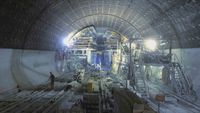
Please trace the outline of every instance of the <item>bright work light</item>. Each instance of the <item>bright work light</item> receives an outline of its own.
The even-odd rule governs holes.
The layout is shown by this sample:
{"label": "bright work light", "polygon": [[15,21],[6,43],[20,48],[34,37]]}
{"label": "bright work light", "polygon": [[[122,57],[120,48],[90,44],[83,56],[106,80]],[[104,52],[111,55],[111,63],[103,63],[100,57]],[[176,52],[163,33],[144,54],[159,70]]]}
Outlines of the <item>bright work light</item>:
{"label": "bright work light", "polygon": [[145,39],[144,44],[145,48],[149,50],[154,51],[157,49],[157,44],[156,40],[150,39],[146,40]]}
{"label": "bright work light", "polygon": [[71,38],[73,34],[74,33],[70,33],[68,36],[63,39],[63,44],[68,47],[72,46],[73,44],[73,39]]}
{"label": "bright work light", "polygon": [[63,44],[68,47],[72,46],[73,45],[73,41],[71,40],[68,39],[70,38],[64,38],[63,40]]}

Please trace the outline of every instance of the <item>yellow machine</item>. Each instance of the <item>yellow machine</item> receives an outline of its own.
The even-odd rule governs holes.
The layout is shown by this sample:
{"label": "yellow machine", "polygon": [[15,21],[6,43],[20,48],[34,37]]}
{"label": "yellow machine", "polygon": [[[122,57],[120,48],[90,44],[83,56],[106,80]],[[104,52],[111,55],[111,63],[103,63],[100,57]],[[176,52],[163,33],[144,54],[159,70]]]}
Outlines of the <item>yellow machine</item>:
{"label": "yellow machine", "polygon": [[93,83],[92,82],[88,82],[87,85],[87,91],[88,93],[92,93],[94,89],[93,87]]}

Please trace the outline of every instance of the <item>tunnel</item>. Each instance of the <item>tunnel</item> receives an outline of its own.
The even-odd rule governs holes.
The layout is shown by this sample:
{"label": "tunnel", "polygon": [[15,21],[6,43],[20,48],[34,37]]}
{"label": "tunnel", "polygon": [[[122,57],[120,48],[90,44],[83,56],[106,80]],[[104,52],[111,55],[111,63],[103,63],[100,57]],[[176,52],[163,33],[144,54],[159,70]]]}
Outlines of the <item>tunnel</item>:
{"label": "tunnel", "polygon": [[[200,2],[197,0],[5,0],[0,2],[0,91],[0,112],[5,113],[63,113],[73,112],[80,113],[158,113],[200,113],[200,86],[199,82],[200,78],[200,59]],[[97,103],[89,103],[94,101]]]}

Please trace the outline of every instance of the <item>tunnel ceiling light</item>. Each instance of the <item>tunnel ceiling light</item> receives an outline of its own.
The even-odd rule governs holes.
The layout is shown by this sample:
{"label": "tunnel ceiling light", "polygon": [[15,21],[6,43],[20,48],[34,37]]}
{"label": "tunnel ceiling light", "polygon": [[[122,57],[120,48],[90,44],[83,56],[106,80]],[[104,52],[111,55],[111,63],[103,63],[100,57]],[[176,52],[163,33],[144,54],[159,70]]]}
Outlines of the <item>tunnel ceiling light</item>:
{"label": "tunnel ceiling light", "polygon": [[72,38],[74,33],[72,32],[68,34],[68,36],[63,39],[63,42],[64,46],[71,47],[69,46],[73,46],[73,38]]}
{"label": "tunnel ceiling light", "polygon": [[63,40],[63,44],[68,47],[73,46],[73,41],[71,40],[68,39],[70,38],[64,38]]}
{"label": "tunnel ceiling light", "polygon": [[148,39],[144,41],[144,45],[146,49],[153,51],[155,51],[157,48],[157,44],[156,40],[150,39]]}

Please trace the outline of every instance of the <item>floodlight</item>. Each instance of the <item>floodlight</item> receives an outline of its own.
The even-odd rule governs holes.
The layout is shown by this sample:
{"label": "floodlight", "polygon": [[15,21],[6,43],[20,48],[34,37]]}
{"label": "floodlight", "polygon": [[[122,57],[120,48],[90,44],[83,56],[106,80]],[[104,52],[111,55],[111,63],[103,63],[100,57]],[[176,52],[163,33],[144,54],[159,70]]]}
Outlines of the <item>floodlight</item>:
{"label": "floodlight", "polygon": [[73,45],[73,41],[72,36],[73,36],[73,32],[72,32],[68,34],[68,36],[63,39],[63,44],[68,47],[69,47]]}
{"label": "floodlight", "polygon": [[157,49],[157,44],[156,40],[150,39],[146,40],[145,39],[144,44],[145,48],[149,50],[154,51]]}
{"label": "floodlight", "polygon": [[68,39],[70,38],[64,38],[63,40],[63,44],[68,47],[72,46],[73,45],[73,41],[71,40]]}

